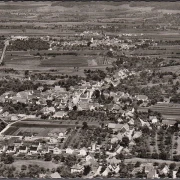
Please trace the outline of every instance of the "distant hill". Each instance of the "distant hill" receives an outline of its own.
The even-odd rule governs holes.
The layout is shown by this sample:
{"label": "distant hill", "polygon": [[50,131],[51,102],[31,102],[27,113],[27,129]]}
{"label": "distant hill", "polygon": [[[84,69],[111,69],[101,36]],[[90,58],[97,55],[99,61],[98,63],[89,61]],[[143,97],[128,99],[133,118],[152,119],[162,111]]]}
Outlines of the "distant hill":
{"label": "distant hill", "polygon": [[79,1],[65,0],[67,1],[53,2],[51,6],[60,6],[67,7],[71,8],[75,6],[81,7],[86,6],[92,6],[97,5],[97,9],[99,4],[100,5],[119,6],[125,4],[129,4],[131,8],[132,7],[154,7],[154,9],[158,9],[175,10],[180,10],[180,2],[171,0],[167,1],[167,2],[162,0],[156,1],[158,0],[151,0],[141,1],[137,0],[131,1],[120,1],[116,0],[110,1],[99,1],[95,0],[91,1]]}

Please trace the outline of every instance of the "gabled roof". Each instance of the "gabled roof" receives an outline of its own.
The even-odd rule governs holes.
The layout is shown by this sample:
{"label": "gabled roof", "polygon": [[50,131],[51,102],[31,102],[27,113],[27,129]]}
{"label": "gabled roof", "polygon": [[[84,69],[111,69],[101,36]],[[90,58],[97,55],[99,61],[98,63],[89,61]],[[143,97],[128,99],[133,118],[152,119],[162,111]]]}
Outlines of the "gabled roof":
{"label": "gabled roof", "polygon": [[14,150],[14,146],[8,146],[7,150],[12,151]]}
{"label": "gabled roof", "polygon": [[25,146],[21,146],[20,145],[19,150],[26,150],[27,147]]}
{"label": "gabled roof", "polygon": [[31,151],[37,151],[37,147],[32,147],[31,145],[30,150]]}
{"label": "gabled roof", "polygon": [[119,124],[113,123],[109,123],[108,126],[108,128],[115,129],[120,129],[125,125],[123,124]]}
{"label": "gabled roof", "polygon": [[79,170],[83,169],[83,166],[79,165],[80,164],[76,164],[70,168],[73,169]]}
{"label": "gabled roof", "polygon": [[60,174],[57,172],[55,172],[51,174],[50,177],[53,178],[61,178]]}

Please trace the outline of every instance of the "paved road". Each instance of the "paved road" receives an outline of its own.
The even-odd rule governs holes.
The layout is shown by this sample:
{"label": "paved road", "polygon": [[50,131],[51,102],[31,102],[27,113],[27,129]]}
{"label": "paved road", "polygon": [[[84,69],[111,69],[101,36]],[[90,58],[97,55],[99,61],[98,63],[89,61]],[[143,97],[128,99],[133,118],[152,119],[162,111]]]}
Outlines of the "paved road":
{"label": "paved road", "polygon": [[127,163],[131,163],[129,162],[134,163],[136,163],[138,161],[144,163],[152,163],[156,162],[160,163],[164,163],[168,164],[175,163],[178,165],[180,165],[180,162],[173,161],[169,160],[153,159],[149,159],[139,158],[134,158],[130,159],[125,159],[124,162]]}

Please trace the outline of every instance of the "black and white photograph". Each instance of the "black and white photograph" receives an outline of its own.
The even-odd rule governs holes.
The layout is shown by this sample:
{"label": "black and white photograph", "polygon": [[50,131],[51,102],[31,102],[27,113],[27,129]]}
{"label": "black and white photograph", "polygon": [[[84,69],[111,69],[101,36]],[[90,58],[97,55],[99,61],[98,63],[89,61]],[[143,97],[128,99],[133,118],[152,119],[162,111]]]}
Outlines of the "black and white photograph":
{"label": "black and white photograph", "polygon": [[0,178],[38,178],[42,179],[61,178],[141,178],[145,179],[164,178],[180,178],[180,2],[145,1],[72,1],[0,1],[0,8]]}

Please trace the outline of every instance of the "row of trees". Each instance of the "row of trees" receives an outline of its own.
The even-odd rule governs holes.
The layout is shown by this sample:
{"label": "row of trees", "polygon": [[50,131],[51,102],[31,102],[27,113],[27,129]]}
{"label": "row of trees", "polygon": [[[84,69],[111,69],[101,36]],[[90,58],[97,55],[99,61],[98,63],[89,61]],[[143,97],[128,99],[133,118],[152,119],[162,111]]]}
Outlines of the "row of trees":
{"label": "row of trees", "polygon": [[11,42],[11,43],[7,48],[7,50],[14,51],[20,51],[24,50],[22,51],[33,50],[48,50],[49,48],[49,43],[40,39],[41,38],[34,39],[36,38],[30,38],[27,40],[18,40],[20,39]]}

